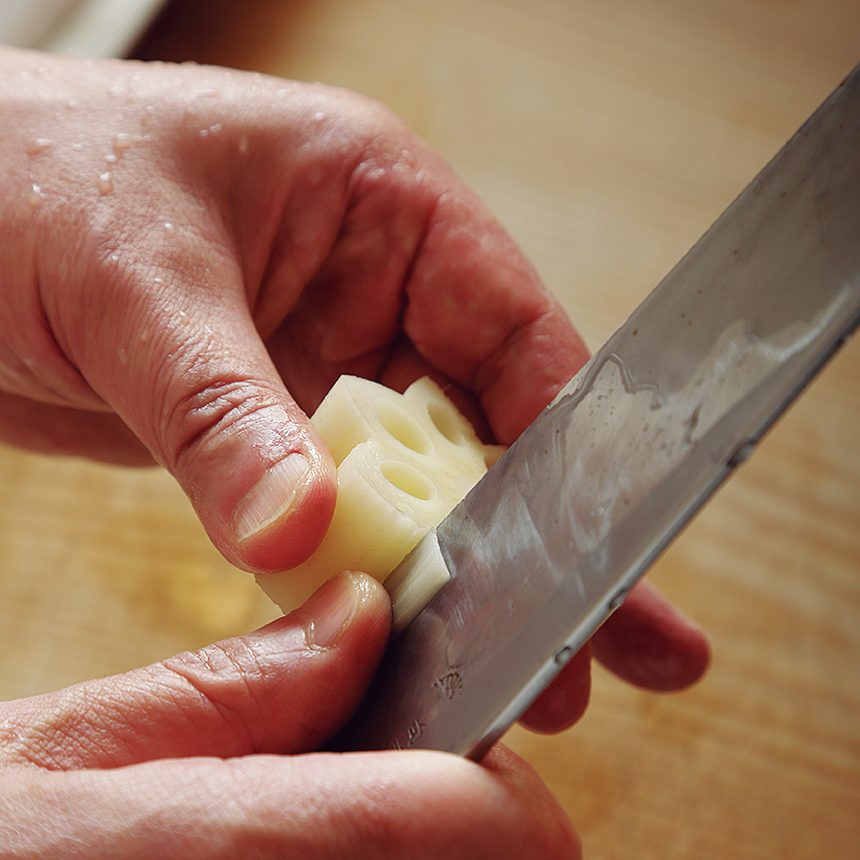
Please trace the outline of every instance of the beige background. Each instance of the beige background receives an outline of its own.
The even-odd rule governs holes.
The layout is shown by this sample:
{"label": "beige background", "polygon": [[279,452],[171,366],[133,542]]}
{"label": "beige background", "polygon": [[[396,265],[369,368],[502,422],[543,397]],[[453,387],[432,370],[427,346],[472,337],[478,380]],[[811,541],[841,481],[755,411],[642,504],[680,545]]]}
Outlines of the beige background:
{"label": "beige background", "polygon": [[[354,87],[387,103],[436,146],[481,193],[524,246],[594,348],[602,342],[860,57],[860,5],[854,0],[575,2],[571,0],[307,0],[233,3],[187,1],[172,6],[140,51],[144,55],[214,62]],[[857,858],[860,854],[860,343],[843,351],[742,470],[659,562],[651,578],[713,633],[713,671],[694,691],[672,697],[641,694],[598,671],[591,711],[578,727],[564,736],[545,739],[514,730],[509,742],[534,763],[574,817],[591,858]],[[163,473],[118,470],[0,450],[0,697],[20,696],[126,668],[247,628],[272,614],[247,579],[232,570],[210,549],[180,493]]]}

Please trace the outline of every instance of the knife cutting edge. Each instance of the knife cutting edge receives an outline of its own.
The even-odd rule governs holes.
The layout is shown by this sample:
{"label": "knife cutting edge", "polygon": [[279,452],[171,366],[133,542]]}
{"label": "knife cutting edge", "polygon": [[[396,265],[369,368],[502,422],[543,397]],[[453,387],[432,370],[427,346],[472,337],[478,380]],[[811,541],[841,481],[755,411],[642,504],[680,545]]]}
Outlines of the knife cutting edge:
{"label": "knife cutting edge", "polygon": [[761,437],[860,323],[860,65],[802,127],[468,495],[391,575],[402,578],[418,555],[439,551],[452,578],[388,650],[369,696],[337,746],[349,749],[427,747],[479,758],[523,712],[620,603],[658,555],[735,468],[748,457]]}

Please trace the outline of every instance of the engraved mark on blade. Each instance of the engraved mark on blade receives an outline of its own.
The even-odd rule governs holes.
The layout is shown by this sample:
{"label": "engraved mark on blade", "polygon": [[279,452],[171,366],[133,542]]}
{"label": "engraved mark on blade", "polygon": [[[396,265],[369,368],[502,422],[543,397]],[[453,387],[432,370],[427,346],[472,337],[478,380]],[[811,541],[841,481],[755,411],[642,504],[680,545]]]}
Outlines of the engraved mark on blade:
{"label": "engraved mark on blade", "polygon": [[459,672],[457,667],[451,667],[448,672],[433,683],[433,687],[440,691],[444,695],[446,699],[451,700],[463,692],[464,685],[462,677]]}
{"label": "engraved mark on blade", "polygon": [[392,744],[392,748],[400,750],[412,748],[417,742],[423,734],[427,725],[419,719],[415,719],[409,726],[404,736],[395,739]]}

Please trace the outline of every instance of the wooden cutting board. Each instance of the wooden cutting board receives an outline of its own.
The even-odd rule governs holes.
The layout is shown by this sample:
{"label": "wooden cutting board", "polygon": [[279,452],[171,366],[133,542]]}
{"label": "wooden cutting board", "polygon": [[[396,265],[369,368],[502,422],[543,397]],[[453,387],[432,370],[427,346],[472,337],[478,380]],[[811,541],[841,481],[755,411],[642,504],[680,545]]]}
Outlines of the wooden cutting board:
{"label": "wooden cutting board", "polygon": [[[581,2],[570,0],[314,0],[245,2],[185,0],[172,5],[140,49],[141,56],[201,60],[348,86],[383,100],[442,152],[491,205],[527,251],[593,347],[598,347],[860,57],[860,5],[854,0],[730,0],[709,4],[680,0]],[[592,858],[857,859],[860,853],[860,343],[849,345],[766,440],[758,452],[657,564],[651,579],[712,632],[715,662],[707,679],[691,692],[664,697],[637,692],[597,669],[592,708],[578,728],[550,739],[515,730],[508,741],[538,769],[569,810]],[[124,669],[249,628],[274,615],[250,581],[218,558],[171,479],[155,471],[129,471],[0,450],[0,696],[15,697]]]}

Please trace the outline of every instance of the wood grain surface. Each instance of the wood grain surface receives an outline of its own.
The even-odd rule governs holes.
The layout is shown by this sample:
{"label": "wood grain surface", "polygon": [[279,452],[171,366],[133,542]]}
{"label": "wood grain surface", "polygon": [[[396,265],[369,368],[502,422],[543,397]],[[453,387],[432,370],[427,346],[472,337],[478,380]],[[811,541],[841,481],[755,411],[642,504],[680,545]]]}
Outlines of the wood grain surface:
{"label": "wood grain surface", "polygon": [[[139,49],[140,56],[216,63],[351,87],[384,101],[436,147],[483,196],[527,251],[593,347],[598,347],[860,57],[860,5],[854,0],[623,0],[612,2],[561,0],[296,0],[245,2],[182,0],[171,5]],[[513,730],[508,742],[533,763],[572,814],[590,858],[857,859],[860,851],[860,343],[845,348],[744,467],[657,564],[650,578],[711,632],[715,662],[705,681],[689,692],[667,696],[644,695],[597,669],[591,710],[576,729],[552,739]],[[0,697],[21,696],[144,663],[249,627],[273,615],[250,581],[218,558],[171,479],[156,471],[130,471],[0,450]]]}

